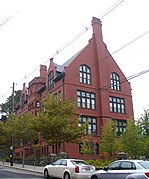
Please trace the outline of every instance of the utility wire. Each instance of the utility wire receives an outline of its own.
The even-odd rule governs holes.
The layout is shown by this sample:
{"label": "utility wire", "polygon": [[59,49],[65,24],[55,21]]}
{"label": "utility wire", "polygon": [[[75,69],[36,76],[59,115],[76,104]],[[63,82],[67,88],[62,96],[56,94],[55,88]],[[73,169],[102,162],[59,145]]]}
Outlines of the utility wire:
{"label": "utility wire", "polygon": [[[148,34],[149,32],[149,30],[144,33],[140,35],[131,41],[121,47],[115,51],[108,55],[103,58],[92,66],[89,68],[93,68],[93,67],[107,59],[113,55],[117,53],[123,49],[130,45],[142,37]],[[79,75],[79,73],[77,74],[70,79],[67,80],[70,81]]]}
{"label": "utility wire", "polygon": [[[55,57],[56,56],[66,48],[79,38],[87,31],[91,28],[91,24],[89,25],[88,25],[78,34],[71,40],[59,49],[57,50],[56,51],[53,55],[51,55],[50,59]],[[104,14],[105,15],[102,15],[100,19],[101,19],[103,18],[111,12],[123,2],[125,0],[120,0],[118,1],[107,10]],[[25,80],[27,78],[37,71],[39,66],[35,69],[35,70],[28,75],[25,76]],[[17,84],[20,84],[23,80],[24,82],[24,78],[15,84],[19,85]],[[47,60],[42,64],[47,64],[45,63],[49,62],[49,59]]]}
{"label": "utility wire", "polygon": [[20,12],[16,12],[16,13],[6,19],[1,23],[0,22],[0,26],[2,26],[10,20],[18,13]]}
{"label": "utility wire", "polygon": [[[86,26],[84,30],[82,31],[77,35],[70,41],[61,48],[58,50],[56,52],[52,57],[56,56],[58,54],[71,44],[75,41],[81,36],[89,29],[91,28],[91,25],[87,25],[89,26]],[[106,16],[111,12],[123,2],[125,0],[120,0],[118,1],[110,8],[102,15],[100,19],[104,18]],[[35,71],[37,71],[39,67],[38,65],[38,68],[37,68],[32,72],[28,75],[25,76],[25,79],[32,75]],[[12,17],[9,17],[6,21],[1,24],[0,25],[0,26],[4,24],[12,18],[14,16],[10,16]],[[16,83],[16,85],[20,84],[23,80],[24,82],[24,79],[20,80],[20,81]],[[48,62],[49,60],[44,63],[44,64]],[[5,95],[2,95],[3,98]]]}
{"label": "utility wire", "polygon": [[[127,78],[120,80],[120,84],[124,83],[125,82],[129,81],[140,76],[149,72],[149,69],[145,70],[144,70],[140,72],[127,77]],[[109,85],[106,85],[98,90],[101,90],[99,91],[105,90],[111,87],[111,84],[107,84]]]}
{"label": "utility wire", "polygon": [[[135,78],[140,76],[149,72],[149,69],[145,70],[144,70],[138,73],[132,75],[126,78],[120,80],[120,84],[124,83]],[[105,90],[109,90],[107,89],[111,88],[111,84],[108,84],[106,85],[101,88],[96,89],[92,90],[93,93],[97,93],[102,91]],[[68,100],[72,101],[76,100],[76,97],[72,98]]]}
{"label": "utility wire", "polygon": [[125,0],[118,0],[117,2],[104,13],[102,14],[104,15],[101,15],[100,19],[104,18],[106,16],[116,8]]}

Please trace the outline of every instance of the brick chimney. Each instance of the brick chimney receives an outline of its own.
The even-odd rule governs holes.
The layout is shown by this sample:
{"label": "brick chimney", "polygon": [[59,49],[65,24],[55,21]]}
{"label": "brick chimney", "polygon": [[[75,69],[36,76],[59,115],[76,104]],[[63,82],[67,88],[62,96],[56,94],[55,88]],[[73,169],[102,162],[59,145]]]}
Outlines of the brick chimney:
{"label": "brick chimney", "polygon": [[45,65],[40,65],[40,77],[46,78],[47,68]]}
{"label": "brick chimney", "polygon": [[93,34],[94,38],[95,36],[96,42],[96,43],[100,44],[98,43],[103,43],[102,27],[102,25],[100,19],[99,19],[95,17],[93,17],[92,20]]}

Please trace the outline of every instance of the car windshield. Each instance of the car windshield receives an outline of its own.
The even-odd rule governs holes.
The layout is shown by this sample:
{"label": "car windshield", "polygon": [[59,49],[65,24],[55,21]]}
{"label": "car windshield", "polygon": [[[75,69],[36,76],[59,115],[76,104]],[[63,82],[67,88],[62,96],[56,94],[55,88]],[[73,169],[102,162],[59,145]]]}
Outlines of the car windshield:
{"label": "car windshield", "polygon": [[76,160],[72,160],[70,161],[74,164],[72,165],[81,165],[79,166],[90,165],[86,163],[87,162]]}
{"label": "car windshield", "polygon": [[149,161],[141,161],[143,162],[138,162],[143,168],[148,169],[149,169]]}

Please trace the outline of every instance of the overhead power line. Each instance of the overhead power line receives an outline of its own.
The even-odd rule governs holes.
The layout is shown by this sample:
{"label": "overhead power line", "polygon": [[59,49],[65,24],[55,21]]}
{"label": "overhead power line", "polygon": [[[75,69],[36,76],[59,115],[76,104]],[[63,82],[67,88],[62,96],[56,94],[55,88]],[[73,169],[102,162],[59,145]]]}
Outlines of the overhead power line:
{"label": "overhead power line", "polygon": [[[91,24],[88,25],[78,34],[71,40],[60,48],[61,49],[56,50],[56,52],[50,56],[50,59],[55,57],[56,56],[60,53],[70,45],[79,38],[87,31],[91,28]],[[100,19],[104,18],[106,16],[111,12],[123,2],[125,0],[118,0],[117,2],[112,5],[109,9],[105,11],[104,15],[101,16]],[[39,64],[38,67],[33,71],[29,74],[24,76],[26,77],[24,78],[15,84],[19,85],[17,84],[19,84],[30,76],[35,72],[38,70]],[[45,64],[50,61],[49,60],[49,59],[45,61],[41,64]]]}
{"label": "overhead power line", "polygon": [[[82,30],[84,31],[82,31],[77,35],[70,41],[63,46],[63,47],[56,51],[56,52],[52,57],[56,56],[58,54],[71,44],[80,37],[89,29],[91,28],[91,25],[89,25],[85,27],[86,28]],[[106,11],[105,12],[100,18],[101,19],[105,17],[106,16],[111,12],[123,2],[125,0],[120,0],[118,1]],[[30,74],[25,76],[25,78],[24,78],[15,84],[17,85],[26,79],[30,76],[36,71],[39,69],[37,67],[35,70],[30,73]],[[14,16],[9,17],[6,21],[5,21],[0,25],[3,25],[4,24],[12,18]],[[45,62],[44,63],[44,64],[48,62],[49,60]],[[7,94],[3,95],[1,96],[3,97]],[[38,66],[39,68],[39,65]]]}
{"label": "overhead power line", "polygon": [[101,15],[100,19],[104,18],[106,16],[116,8],[125,0],[119,0],[105,12],[104,11],[103,15]]}
{"label": "overhead power line", "polygon": [[[149,30],[144,33],[140,35],[126,44],[121,47],[115,51],[106,56],[101,59],[99,60],[101,61],[99,61],[90,67],[91,68],[92,68],[98,64],[109,58],[111,56],[117,53],[123,49],[130,45],[141,38],[142,37],[148,34],[149,32]],[[70,81],[75,78],[79,75],[79,73],[77,74],[71,78],[67,80]]]}
{"label": "overhead power line", "polygon": [[[140,72],[127,77],[127,78],[122,79],[120,80],[120,84],[124,83],[135,78],[140,76],[149,72],[149,69],[145,70],[144,70]],[[108,90],[110,87],[111,89],[111,84],[110,83],[106,85],[101,88],[95,89],[91,92],[98,93],[99,91]],[[69,100],[73,101],[76,100],[76,97],[72,98]]]}
{"label": "overhead power line", "polygon": [[[123,83],[129,81],[140,76],[149,72],[149,69],[145,70],[144,70],[140,72],[127,77],[125,79],[121,79],[120,82],[121,85]],[[103,91],[101,90],[106,90],[111,87],[111,84],[107,84],[109,85],[106,85],[103,87],[97,90],[100,91],[98,90]]]}
{"label": "overhead power line", "polygon": [[20,12],[16,12],[16,13],[7,18],[1,23],[0,22],[0,26],[2,26],[8,22],[10,20],[18,13]]}

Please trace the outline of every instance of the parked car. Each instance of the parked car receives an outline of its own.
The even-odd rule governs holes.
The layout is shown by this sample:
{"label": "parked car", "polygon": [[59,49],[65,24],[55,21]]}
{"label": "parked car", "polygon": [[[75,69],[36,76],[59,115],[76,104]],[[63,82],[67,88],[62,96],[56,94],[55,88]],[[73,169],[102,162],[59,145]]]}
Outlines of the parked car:
{"label": "parked car", "polygon": [[102,170],[98,170],[92,173],[89,178],[92,179],[145,179],[149,178],[149,161],[139,160],[118,160],[113,162],[106,167],[105,166]]}
{"label": "parked car", "polygon": [[95,167],[90,165],[84,161],[79,159],[59,159],[52,164],[46,165],[44,169],[44,177],[46,178],[53,177],[65,179],[87,179],[94,170],[95,172]]}

